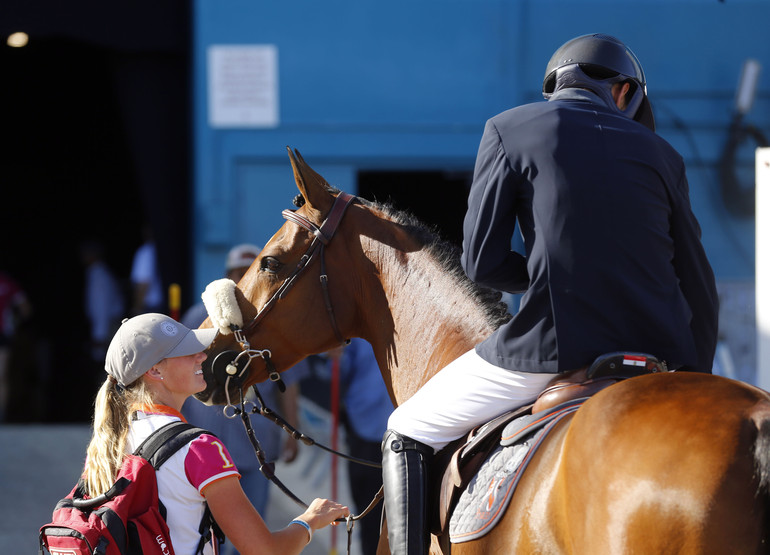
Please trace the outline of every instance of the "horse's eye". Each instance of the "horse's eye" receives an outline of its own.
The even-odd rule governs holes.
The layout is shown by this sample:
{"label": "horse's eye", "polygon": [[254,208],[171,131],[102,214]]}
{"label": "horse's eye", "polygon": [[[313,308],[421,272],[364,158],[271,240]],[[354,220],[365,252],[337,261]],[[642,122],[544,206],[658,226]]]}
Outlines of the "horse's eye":
{"label": "horse's eye", "polygon": [[271,257],[262,257],[260,265],[260,270],[263,271],[273,273],[277,273],[281,266],[280,262],[276,259]]}

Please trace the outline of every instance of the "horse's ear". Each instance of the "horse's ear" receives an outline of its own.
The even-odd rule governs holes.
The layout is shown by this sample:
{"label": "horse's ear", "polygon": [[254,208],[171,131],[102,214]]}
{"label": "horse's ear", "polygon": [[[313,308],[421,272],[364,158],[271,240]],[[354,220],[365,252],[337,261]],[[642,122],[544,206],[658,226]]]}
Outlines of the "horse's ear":
{"label": "horse's ear", "polygon": [[325,179],[311,168],[304,160],[298,150],[287,147],[294,174],[295,181],[299,190],[309,207],[317,210],[324,214],[331,208],[334,198],[331,192],[331,188]]}

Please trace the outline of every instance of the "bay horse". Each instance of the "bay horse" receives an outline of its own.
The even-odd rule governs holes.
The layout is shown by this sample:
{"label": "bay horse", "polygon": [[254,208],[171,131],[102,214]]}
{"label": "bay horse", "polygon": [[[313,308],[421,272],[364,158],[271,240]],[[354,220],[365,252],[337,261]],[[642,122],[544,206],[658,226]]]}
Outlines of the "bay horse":
{"label": "bay horse", "polygon": [[[476,540],[450,546],[453,554],[534,553],[616,554],[635,553],[770,553],[770,394],[750,385],[711,374],[667,372],[626,379],[594,395],[576,412],[560,421],[532,458],[502,519],[490,533]],[[269,372],[283,372],[307,356],[335,348],[344,338],[361,337],[371,343],[394,406],[404,402],[440,369],[488,336],[504,320],[499,304],[473,285],[460,270],[456,253],[451,254],[435,234],[404,213],[336,191],[308,165],[297,151],[288,150],[300,196],[296,211],[283,211],[287,221],[271,238],[233,293],[245,324],[241,333],[252,349],[269,350],[269,358],[256,357],[249,363],[245,386],[266,380]],[[209,350],[209,361],[225,350],[240,348],[233,334],[220,333]],[[209,388],[199,396],[200,400],[222,402],[209,366],[205,370]],[[378,553],[387,553],[387,534],[383,532]],[[441,553],[441,544],[434,535],[431,553]]]}

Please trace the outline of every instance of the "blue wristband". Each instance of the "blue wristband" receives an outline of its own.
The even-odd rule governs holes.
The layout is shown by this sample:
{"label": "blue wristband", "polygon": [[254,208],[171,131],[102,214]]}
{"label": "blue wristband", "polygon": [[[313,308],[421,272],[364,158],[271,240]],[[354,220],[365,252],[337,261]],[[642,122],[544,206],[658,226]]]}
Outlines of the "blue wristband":
{"label": "blue wristband", "polygon": [[296,518],[290,522],[290,526],[292,524],[297,524],[305,528],[308,534],[308,542],[309,544],[312,539],[313,531],[309,524],[303,520],[299,518]]}

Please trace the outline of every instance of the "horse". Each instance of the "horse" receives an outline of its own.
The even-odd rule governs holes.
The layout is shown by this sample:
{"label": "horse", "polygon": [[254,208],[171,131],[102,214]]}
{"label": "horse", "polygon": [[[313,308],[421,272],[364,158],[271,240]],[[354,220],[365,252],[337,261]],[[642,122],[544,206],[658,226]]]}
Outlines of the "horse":
{"label": "horse", "polygon": [[[625,379],[591,396],[579,409],[558,422],[531,459],[506,510],[495,528],[477,540],[450,545],[453,554],[527,553],[770,553],[770,394],[751,385],[715,375],[686,372],[664,372]],[[355,197],[331,187],[298,153],[288,149],[297,187],[296,210],[284,210],[285,224],[274,234],[232,293],[244,323],[236,334],[222,328],[209,350],[209,361],[222,352],[241,349],[244,341],[261,356],[250,357],[242,386],[280,378],[280,373],[309,355],[329,351],[349,337],[362,337],[371,344],[394,406],[406,401],[437,371],[487,337],[508,317],[498,298],[471,283],[459,267],[457,253],[434,232],[404,212]],[[205,402],[223,402],[223,390],[208,364],[204,370],[208,386],[198,397]],[[448,547],[433,536],[430,553],[440,553]],[[387,553],[387,533],[382,534],[378,553]]]}

